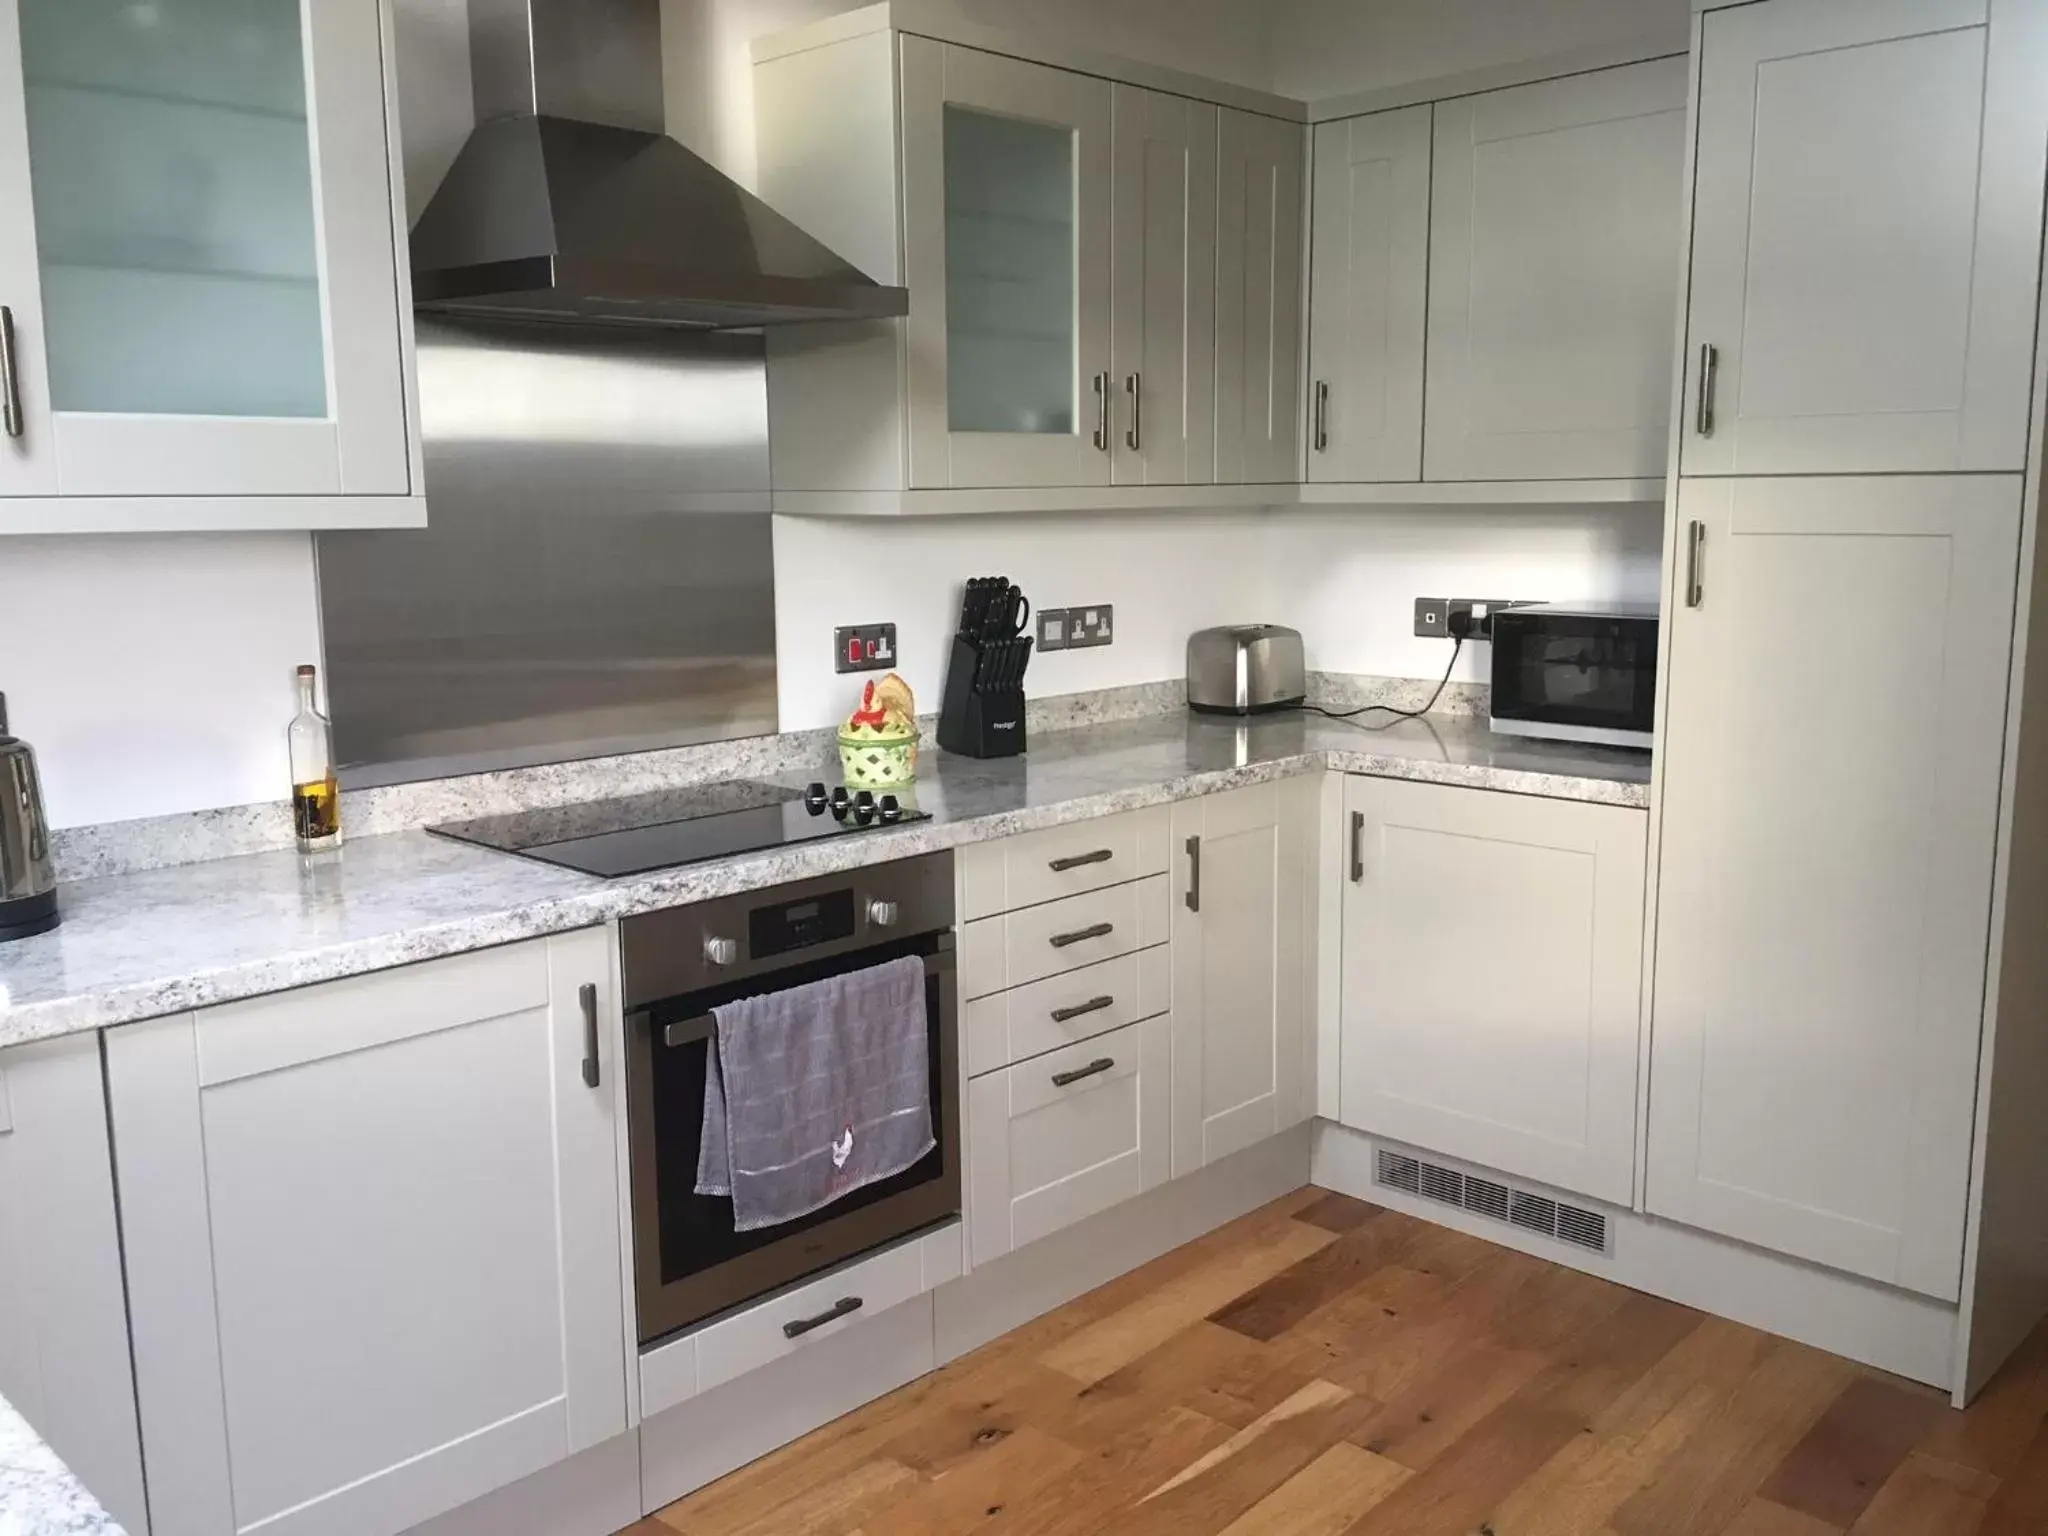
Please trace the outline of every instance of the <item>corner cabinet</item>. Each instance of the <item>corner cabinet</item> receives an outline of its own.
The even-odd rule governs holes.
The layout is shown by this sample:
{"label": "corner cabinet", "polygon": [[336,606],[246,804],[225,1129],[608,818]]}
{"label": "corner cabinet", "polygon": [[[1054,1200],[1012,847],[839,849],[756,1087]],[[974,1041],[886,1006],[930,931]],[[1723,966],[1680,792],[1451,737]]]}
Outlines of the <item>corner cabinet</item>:
{"label": "corner cabinet", "polygon": [[1317,780],[1302,778],[1232,790],[1177,804],[1172,811],[1172,847],[1177,859],[1172,920],[1172,1170],[1177,1178],[1298,1125],[1312,1114],[1310,1027],[1313,908],[1313,824]]}
{"label": "corner cabinet", "polygon": [[215,1536],[258,1529],[278,1536],[390,1536],[626,1431],[627,1325],[621,1244],[618,1123],[622,1043],[608,930],[594,929],[109,1031],[107,1067],[152,1536]]}
{"label": "corner cabinet", "polygon": [[[987,31],[961,37],[900,30],[888,5],[757,43],[755,81],[763,196],[875,279],[908,288],[906,320],[780,328],[768,334],[772,475],[778,511],[846,514],[1108,508],[1243,499],[1218,485],[1293,482],[1297,476],[1305,133],[1299,105],[1134,64],[1117,74],[1093,57],[1069,69],[1060,50],[996,51]],[[918,26],[946,33],[935,13],[917,9]]]}
{"label": "corner cabinet", "polygon": [[177,7],[177,25],[158,23],[156,6],[79,5],[67,0],[0,0],[0,307],[0,533],[397,526],[424,522],[409,394],[409,282],[386,72],[390,49],[389,4],[293,2],[259,7],[204,0]]}

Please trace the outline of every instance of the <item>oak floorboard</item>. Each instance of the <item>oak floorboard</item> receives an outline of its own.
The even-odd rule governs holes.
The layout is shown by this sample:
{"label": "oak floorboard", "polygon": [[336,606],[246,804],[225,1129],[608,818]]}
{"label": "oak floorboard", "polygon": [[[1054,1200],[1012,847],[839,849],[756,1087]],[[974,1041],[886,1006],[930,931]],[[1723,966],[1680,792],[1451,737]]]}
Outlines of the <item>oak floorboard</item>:
{"label": "oak floorboard", "polygon": [[631,1536],[1371,1536],[2048,1536],[2048,1324],[1963,1414],[1927,1390],[1800,1345],[1347,1197],[1304,1188],[1104,1286],[657,1513]]}

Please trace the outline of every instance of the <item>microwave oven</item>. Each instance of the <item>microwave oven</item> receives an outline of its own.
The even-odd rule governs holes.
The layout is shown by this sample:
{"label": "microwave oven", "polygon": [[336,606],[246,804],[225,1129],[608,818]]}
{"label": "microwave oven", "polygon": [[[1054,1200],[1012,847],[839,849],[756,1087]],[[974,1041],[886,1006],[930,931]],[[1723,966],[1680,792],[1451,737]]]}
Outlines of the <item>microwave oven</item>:
{"label": "microwave oven", "polygon": [[1551,604],[1497,609],[1492,618],[1491,724],[1495,732],[1646,749],[1652,745],[1659,623],[1657,606],[1626,604]]}

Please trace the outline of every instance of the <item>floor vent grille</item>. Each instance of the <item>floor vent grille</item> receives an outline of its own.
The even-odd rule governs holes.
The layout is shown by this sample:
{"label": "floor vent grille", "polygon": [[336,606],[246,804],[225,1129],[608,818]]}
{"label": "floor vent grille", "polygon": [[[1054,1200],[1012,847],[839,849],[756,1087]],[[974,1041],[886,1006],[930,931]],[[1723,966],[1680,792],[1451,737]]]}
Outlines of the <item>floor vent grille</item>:
{"label": "floor vent grille", "polygon": [[1406,1154],[1379,1147],[1376,1151],[1375,1182],[1379,1185],[1455,1207],[1584,1249],[1605,1254],[1608,1244],[1607,1218],[1603,1214]]}

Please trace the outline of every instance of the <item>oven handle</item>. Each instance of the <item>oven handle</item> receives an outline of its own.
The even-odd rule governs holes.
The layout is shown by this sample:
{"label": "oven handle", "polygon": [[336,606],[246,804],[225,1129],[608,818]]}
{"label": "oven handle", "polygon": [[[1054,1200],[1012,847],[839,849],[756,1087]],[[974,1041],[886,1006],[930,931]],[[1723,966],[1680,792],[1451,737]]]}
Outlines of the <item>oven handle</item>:
{"label": "oven handle", "polygon": [[[716,1032],[716,1020],[714,1014],[706,1013],[670,1023],[662,1032],[663,1043],[672,1049],[708,1041]],[[941,936],[949,947],[922,957],[924,968],[928,978],[951,974],[956,966],[955,954],[951,946],[951,934]]]}

